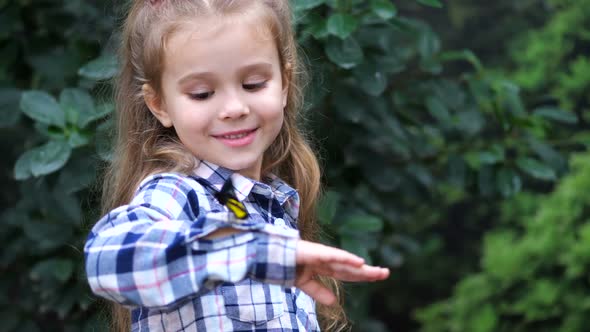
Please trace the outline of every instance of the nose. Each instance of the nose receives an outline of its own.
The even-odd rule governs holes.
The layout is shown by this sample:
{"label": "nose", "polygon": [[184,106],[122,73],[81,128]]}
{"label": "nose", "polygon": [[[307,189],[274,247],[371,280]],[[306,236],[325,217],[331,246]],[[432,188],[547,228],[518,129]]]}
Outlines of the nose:
{"label": "nose", "polygon": [[220,119],[231,119],[240,118],[247,115],[250,111],[248,105],[238,93],[232,93],[225,96],[224,102],[221,110],[219,114]]}

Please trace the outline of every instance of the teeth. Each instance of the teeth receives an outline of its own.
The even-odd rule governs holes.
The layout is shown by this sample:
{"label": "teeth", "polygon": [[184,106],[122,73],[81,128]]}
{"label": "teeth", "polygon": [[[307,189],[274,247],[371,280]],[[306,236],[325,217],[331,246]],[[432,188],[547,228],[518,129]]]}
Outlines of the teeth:
{"label": "teeth", "polygon": [[248,135],[248,133],[241,133],[243,134],[231,135],[226,135],[222,136],[222,138],[227,139],[237,139],[242,138]]}

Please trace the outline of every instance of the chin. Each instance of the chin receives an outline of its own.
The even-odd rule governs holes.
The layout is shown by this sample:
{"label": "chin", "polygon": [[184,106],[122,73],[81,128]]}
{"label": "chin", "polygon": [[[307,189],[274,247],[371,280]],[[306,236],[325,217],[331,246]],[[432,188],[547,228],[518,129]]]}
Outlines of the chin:
{"label": "chin", "polygon": [[[258,163],[257,161],[229,161],[231,162],[220,163],[219,165],[236,172],[251,178],[256,178],[259,176],[253,176],[256,174],[247,174],[257,169]],[[258,171],[260,171],[259,168]]]}

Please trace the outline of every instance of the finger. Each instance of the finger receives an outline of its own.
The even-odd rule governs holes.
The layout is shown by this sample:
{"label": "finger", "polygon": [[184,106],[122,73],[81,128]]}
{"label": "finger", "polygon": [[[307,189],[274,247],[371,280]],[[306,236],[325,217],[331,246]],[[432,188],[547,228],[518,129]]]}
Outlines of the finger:
{"label": "finger", "polygon": [[318,302],[325,305],[332,305],[337,301],[336,297],[331,290],[324,286],[319,282],[312,279],[302,284],[298,285],[298,288]]}
{"label": "finger", "polygon": [[309,247],[304,249],[301,253],[301,262],[305,264],[319,264],[333,262],[339,262],[345,264],[349,264],[357,266],[362,266],[364,263],[364,259],[351,253],[347,252],[343,250],[322,245],[314,245],[313,247]]}
{"label": "finger", "polygon": [[343,250],[307,241],[300,240],[297,247],[296,262],[299,264],[320,264],[334,262],[339,262],[343,264],[348,264],[359,267],[364,264],[364,259],[358,256]]}
{"label": "finger", "polygon": [[364,265],[360,268],[352,267],[348,265],[336,263],[332,263],[321,266],[313,266],[314,273],[332,277],[344,281],[352,282],[371,281],[376,281],[386,279],[390,273],[389,269],[379,267]]}

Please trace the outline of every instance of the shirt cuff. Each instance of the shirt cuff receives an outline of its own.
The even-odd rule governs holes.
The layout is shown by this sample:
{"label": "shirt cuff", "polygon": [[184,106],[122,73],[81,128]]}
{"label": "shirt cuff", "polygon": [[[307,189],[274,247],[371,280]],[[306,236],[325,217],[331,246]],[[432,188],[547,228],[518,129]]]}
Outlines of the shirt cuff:
{"label": "shirt cuff", "polygon": [[296,269],[296,249],[299,239],[296,237],[288,237],[279,235],[264,233],[257,233],[256,256],[255,263],[253,267],[253,279],[267,283],[281,285],[285,287],[291,287],[295,285]]}

